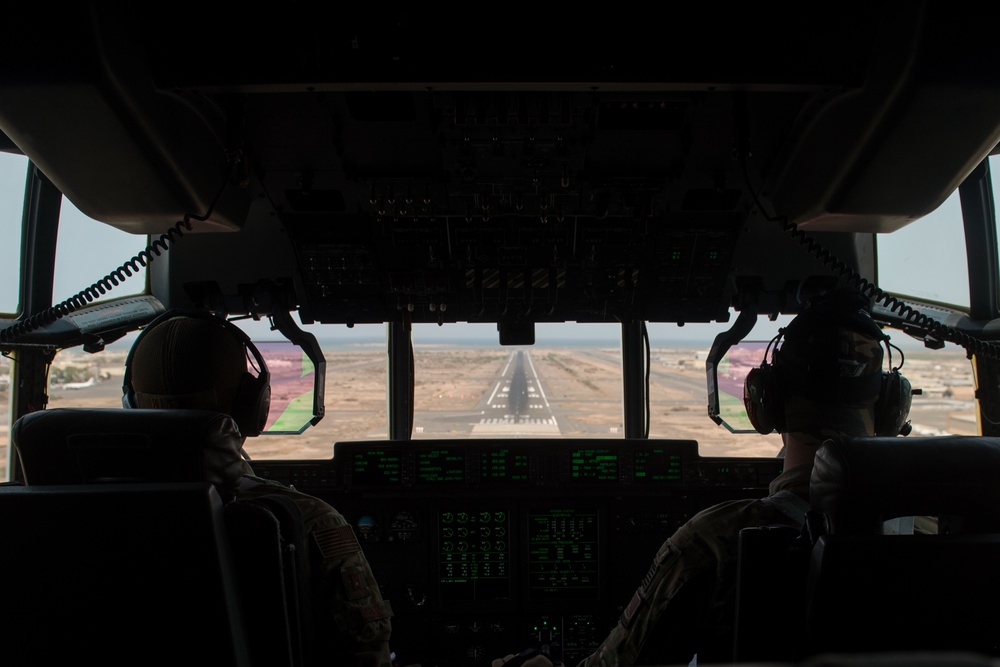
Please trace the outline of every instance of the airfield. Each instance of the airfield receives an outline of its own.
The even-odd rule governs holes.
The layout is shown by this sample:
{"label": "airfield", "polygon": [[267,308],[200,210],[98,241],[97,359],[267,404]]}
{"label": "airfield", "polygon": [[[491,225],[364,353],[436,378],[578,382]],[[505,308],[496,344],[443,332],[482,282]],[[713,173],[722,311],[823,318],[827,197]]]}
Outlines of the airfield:
{"label": "airfield", "polygon": [[[624,438],[620,353],[613,347],[543,347],[491,348],[426,346],[415,349],[414,416],[413,438],[500,438],[539,437],[566,438]],[[252,459],[330,459],[335,441],[386,439],[386,355],[382,346],[361,346],[326,351],[326,416],[297,435],[260,436],[245,443]],[[654,348],[650,353],[650,438],[697,440],[702,456],[776,456],[781,447],[779,436],[731,432],[708,418],[704,351],[688,348]],[[924,393],[913,398],[913,435],[976,434],[971,365],[961,350],[954,352],[908,352],[903,373]],[[49,407],[120,407],[125,353],[110,351],[95,356],[67,351],[58,355],[52,377],[75,377],[74,382],[52,382]],[[0,382],[0,473],[5,474],[8,433],[7,385]],[[0,358],[0,377],[9,376],[9,360]]]}

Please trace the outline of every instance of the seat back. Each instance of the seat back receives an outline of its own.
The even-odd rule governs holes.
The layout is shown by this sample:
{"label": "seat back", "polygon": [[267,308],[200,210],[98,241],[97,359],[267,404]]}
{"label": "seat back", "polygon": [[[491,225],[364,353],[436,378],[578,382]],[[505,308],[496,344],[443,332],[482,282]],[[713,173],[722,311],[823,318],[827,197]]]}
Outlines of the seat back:
{"label": "seat back", "polygon": [[[230,503],[226,508],[227,525],[234,552],[240,555],[235,564],[237,577],[247,597],[246,604],[253,610],[245,617],[252,653],[260,664],[278,667],[309,664],[307,648],[311,626],[308,610],[304,560],[306,556],[304,529],[300,511],[289,498],[274,495],[264,495]],[[276,632],[285,627],[286,633]]]}
{"label": "seat back", "polygon": [[[1000,609],[992,603],[1000,594],[1000,453],[1000,437],[942,436],[925,438],[866,437],[829,440],[817,451],[810,487],[810,508],[802,530],[770,526],[743,529],[740,534],[733,662],[798,661],[820,653],[858,653],[896,651],[957,651],[1000,656]],[[911,517],[928,517],[939,524],[939,534],[896,534],[894,527],[912,525]]]}
{"label": "seat back", "polygon": [[887,536],[829,535],[820,537],[813,551],[811,575],[808,584],[806,616],[809,653],[901,651],[961,651],[1000,656],[1000,610],[994,602],[1000,594],[1000,574],[996,565],[1000,560],[1000,534],[982,535],[907,535]]}
{"label": "seat back", "polygon": [[0,606],[0,637],[5,661],[10,664],[204,664],[239,667],[250,665],[238,589],[233,572],[221,500],[212,485],[201,483],[0,487],[0,533],[5,537],[0,553],[0,571],[5,572],[4,605]]}
{"label": "seat back", "polygon": [[[301,544],[301,518],[289,515],[287,508],[264,502],[235,500],[242,476],[242,439],[233,419],[221,413],[197,410],[53,409],[29,414],[16,421],[11,430],[11,443],[17,453],[26,486],[19,490],[27,498],[4,513],[3,534],[30,541],[30,530],[67,535],[75,550],[66,557],[83,560],[98,577],[72,585],[50,586],[51,569],[31,566],[48,561],[31,559],[34,546],[6,565],[22,568],[24,590],[36,603],[81,611],[75,604],[100,599],[100,606],[84,623],[92,640],[103,645],[126,638],[134,650],[155,651],[157,636],[138,619],[147,619],[157,629],[171,628],[173,642],[189,646],[186,631],[197,625],[195,637],[210,629],[219,633],[218,642],[236,642],[241,653],[216,664],[302,665],[299,634],[298,563],[291,558]],[[211,606],[212,619],[231,619],[224,628],[218,620],[207,622],[187,607],[199,604],[198,587],[223,590],[225,603]],[[216,503],[195,504],[179,493],[196,488],[214,498]],[[183,581],[160,587],[160,572],[184,577]],[[177,661],[185,664],[200,654],[192,653]],[[169,548],[155,549],[161,538]],[[37,594],[38,589],[48,590],[48,598]]]}
{"label": "seat back", "polygon": [[[804,637],[805,627],[803,614],[790,614],[789,610],[803,607],[811,546],[802,530],[783,525],[768,525],[744,528],[740,531],[738,546],[737,583],[734,629],[733,660],[738,663],[792,662],[803,653],[801,643]],[[776,628],[776,619],[784,619],[782,628]],[[780,632],[781,640],[775,641],[776,632]]]}
{"label": "seat back", "polygon": [[939,436],[914,438],[870,437],[843,438],[826,441],[817,452],[810,485],[810,502],[822,525],[821,531],[828,534],[879,534],[883,523],[895,518],[910,516],[943,516],[951,532],[977,533],[1000,532],[1000,438],[983,436]]}
{"label": "seat back", "polygon": [[16,451],[25,483],[31,485],[114,483],[206,482],[215,486],[224,502],[232,499],[238,486],[242,468],[242,439],[234,421],[226,415],[214,411],[93,408],[64,408],[39,411],[22,416],[11,427],[11,443]]}
{"label": "seat back", "polygon": [[[1000,451],[1000,439],[990,437],[944,436],[927,438],[845,438],[825,442],[816,455],[810,490],[811,513],[808,522],[813,543],[806,596],[807,639],[810,653],[838,651],[853,652],[900,650],[969,651],[1000,656],[1000,609],[993,602],[1000,598]],[[882,522],[904,516],[941,516],[941,534],[882,535]]]}

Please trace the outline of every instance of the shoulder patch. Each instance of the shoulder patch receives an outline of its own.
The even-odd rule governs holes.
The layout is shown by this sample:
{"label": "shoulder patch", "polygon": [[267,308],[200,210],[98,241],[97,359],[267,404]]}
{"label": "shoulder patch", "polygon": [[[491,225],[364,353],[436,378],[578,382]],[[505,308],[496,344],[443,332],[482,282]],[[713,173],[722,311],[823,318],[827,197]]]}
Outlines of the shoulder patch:
{"label": "shoulder patch", "polygon": [[362,551],[351,525],[340,526],[315,530],[312,533],[312,537],[324,559],[333,558]]}
{"label": "shoulder patch", "polygon": [[348,600],[355,600],[368,597],[372,595],[372,587],[375,586],[374,580],[367,575],[366,569],[359,565],[357,566],[345,567],[341,568],[341,574],[342,580],[346,594]]}

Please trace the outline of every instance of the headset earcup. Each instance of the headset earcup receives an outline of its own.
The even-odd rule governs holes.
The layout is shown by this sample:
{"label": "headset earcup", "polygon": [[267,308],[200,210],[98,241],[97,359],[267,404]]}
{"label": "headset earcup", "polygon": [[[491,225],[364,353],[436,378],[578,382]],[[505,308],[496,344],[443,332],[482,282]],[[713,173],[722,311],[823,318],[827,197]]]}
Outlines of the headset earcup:
{"label": "headset earcup", "polygon": [[774,371],[772,366],[765,362],[759,367],[751,369],[744,382],[744,405],[750,422],[760,434],[769,434],[784,427],[783,421],[778,413],[782,408],[781,402],[774,396],[775,392]]}
{"label": "headset earcup", "polygon": [[901,375],[897,370],[882,373],[882,382],[878,399],[875,406],[875,435],[893,437],[901,434],[906,426],[912,400],[912,387],[908,379]]}
{"label": "headset earcup", "polygon": [[247,373],[242,382],[235,398],[233,408],[233,417],[243,437],[254,437],[260,434],[265,427],[269,411],[270,393],[269,377],[265,374],[258,376]]}

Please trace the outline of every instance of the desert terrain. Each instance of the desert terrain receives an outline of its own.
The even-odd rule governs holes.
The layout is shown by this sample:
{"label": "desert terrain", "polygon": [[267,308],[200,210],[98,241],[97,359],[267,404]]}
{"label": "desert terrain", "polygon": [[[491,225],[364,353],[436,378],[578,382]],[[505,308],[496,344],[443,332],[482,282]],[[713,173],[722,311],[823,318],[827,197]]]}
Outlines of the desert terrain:
{"label": "desert terrain", "polygon": [[[326,350],[326,414],[317,424],[296,435],[264,436],[247,441],[246,448],[253,459],[330,459],[335,441],[385,439],[387,435],[386,406],[386,352],[378,345]],[[614,347],[524,347],[558,427],[558,437],[623,437],[622,393],[620,353]],[[775,456],[781,445],[777,435],[762,436],[756,433],[733,433],[708,418],[705,364],[700,352],[691,348],[654,348],[650,354],[650,438],[695,439],[703,456]],[[485,397],[496,387],[500,373],[511,356],[511,348],[491,348],[418,346],[415,352],[414,439],[470,437],[471,426],[482,418]],[[908,353],[904,373],[916,387],[924,387],[924,393],[913,398],[914,435],[945,433],[976,434],[970,364],[963,353],[916,353]],[[125,352],[106,351],[97,356],[65,351],[58,356],[52,372],[49,407],[120,407]],[[0,479],[6,478],[8,429],[7,384],[0,385]],[[0,357],[0,377],[9,376],[9,360]],[[495,437],[520,437],[515,429],[499,433]],[[68,388],[82,383],[94,375],[93,386]]]}

